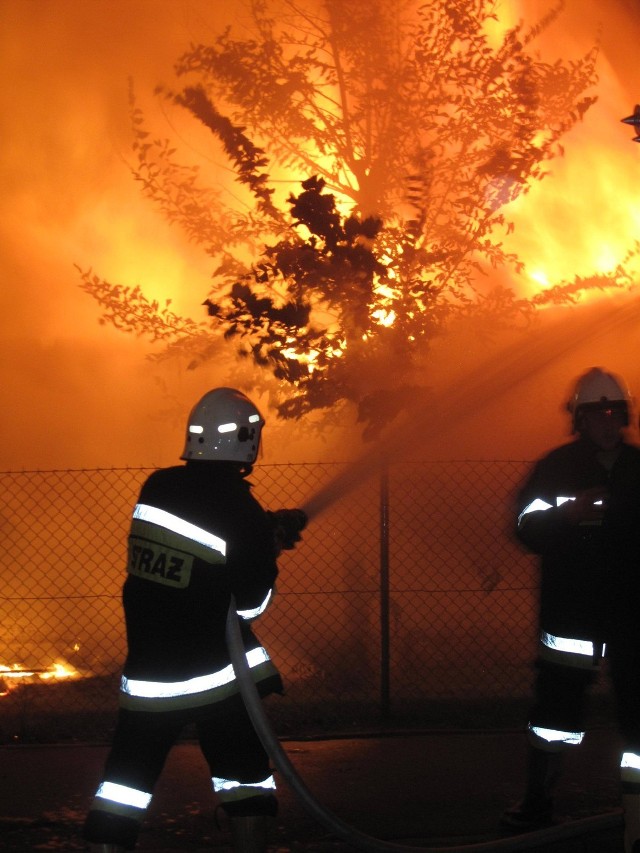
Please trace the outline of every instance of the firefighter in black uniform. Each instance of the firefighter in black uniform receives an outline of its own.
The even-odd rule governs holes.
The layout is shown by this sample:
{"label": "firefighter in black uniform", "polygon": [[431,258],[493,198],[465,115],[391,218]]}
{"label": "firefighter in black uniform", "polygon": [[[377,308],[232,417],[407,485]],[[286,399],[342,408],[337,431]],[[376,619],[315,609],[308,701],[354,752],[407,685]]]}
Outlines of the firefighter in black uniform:
{"label": "firefighter in black uniform", "polygon": [[145,481],[133,513],[129,538],[128,573],[123,592],[128,649],[120,686],[120,706],[114,738],[101,782],[84,825],[84,836],[95,853],[111,853],[135,848],[138,831],[169,750],[187,724],[194,725],[211,774],[213,789],[230,823],[234,848],[247,851],[265,849],[267,819],[276,813],[275,785],[267,754],[253,728],[241,698],[225,640],[226,617],[232,594],[235,599],[249,666],[260,695],[283,691],[279,673],[248,624],[268,606],[278,571],[276,559],[282,547],[293,548],[306,519],[300,510],[265,511],[252,495],[247,477],[257,456],[264,421],[253,403],[235,389],[219,388],[205,394],[190,413],[182,465],[156,471]]}
{"label": "firefighter in black uniform", "polygon": [[540,634],[534,702],[530,714],[527,782],[523,801],[503,814],[502,822],[513,828],[527,830],[552,822],[552,787],[559,775],[562,755],[580,744],[584,736],[584,713],[588,688],[593,683],[603,656],[607,655],[618,708],[620,730],[624,744],[621,765],[622,792],[626,815],[626,851],[640,853],[640,638],[638,607],[640,603],[640,450],[624,440],[624,429],[630,422],[630,397],[622,380],[598,367],[581,376],[569,405],[576,440],[554,450],[538,462],[520,494],[517,535],[527,548],[541,556],[539,619]]}

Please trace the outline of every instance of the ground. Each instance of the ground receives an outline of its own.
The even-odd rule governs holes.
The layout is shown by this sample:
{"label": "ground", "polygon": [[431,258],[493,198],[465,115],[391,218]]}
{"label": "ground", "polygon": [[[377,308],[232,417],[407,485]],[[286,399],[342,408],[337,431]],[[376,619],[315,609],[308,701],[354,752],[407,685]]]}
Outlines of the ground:
{"label": "ground", "polygon": [[[352,829],[369,837],[428,850],[481,844],[501,839],[498,822],[501,811],[520,796],[525,756],[524,736],[518,731],[431,731],[308,741],[283,741],[284,752],[307,793],[325,810]],[[0,814],[1,850],[84,850],[80,834],[82,822],[99,780],[107,745],[0,746],[0,786],[3,792]],[[557,799],[561,838],[528,849],[558,853],[623,853],[618,780],[618,740],[611,728],[590,730],[583,746],[568,761]],[[216,807],[205,764],[195,743],[185,741],[173,749],[160,781],[140,836],[139,850],[160,853],[179,850],[197,853],[230,847],[223,817],[216,826]],[[271,851],[355,849],[351,839],[341,840],[306,807],[292,784],[276,772],[281,809],[271,831]],[[608,816],[577,837],[573,830],[584,826],[575,822],[595,815]]]}

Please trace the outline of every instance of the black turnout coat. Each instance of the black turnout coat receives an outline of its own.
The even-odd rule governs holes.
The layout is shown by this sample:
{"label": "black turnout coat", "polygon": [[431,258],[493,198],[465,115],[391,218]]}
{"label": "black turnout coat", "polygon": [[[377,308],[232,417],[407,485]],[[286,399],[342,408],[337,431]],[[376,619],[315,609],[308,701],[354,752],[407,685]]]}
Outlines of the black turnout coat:
{"label": "black turnout coat", "polygon": [[268,514],[251,494],[251,487],[234,464],[199,461],[156,471],[143,484],[134,513],[129,540],[128,574],[123,590],[128,649],[120,693],[121,706],[135,710],[175,710],[212,704],[238,692],[224,635],[231,593],[235,596],[238,611],[244,611],[241,627],[246,650],[254,653],[252,673],[262,695],[282,689],[280,676],[248,624],[273,589],[278,572],[272,522]]}
{"label": "black turnout coat", "polygon": [[[530,512],[520,518],[516,534],[528,549],[540,555],[540,628],[558,636],[604,642],[612,636],[637,635],[640,619],[640,449],[625,442],[611,470],[607,470],[599,461],[597,447],[585,437],[579,438],[552,451],[537,463],[519,495],[518,516],[537,498],[553,507]],[[596,525],[569,525],[556,505],[559,497],[570,497],[578,491],[597,486],[604,486],[608,492],[602,524]]]}

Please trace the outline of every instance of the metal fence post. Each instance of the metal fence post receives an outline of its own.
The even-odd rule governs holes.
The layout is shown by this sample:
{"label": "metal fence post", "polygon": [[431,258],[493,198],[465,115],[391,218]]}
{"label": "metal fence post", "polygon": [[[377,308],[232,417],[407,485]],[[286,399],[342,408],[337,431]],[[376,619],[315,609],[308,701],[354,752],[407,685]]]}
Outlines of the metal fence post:
{"label": "metal fence post", "polygon": [[[302,547],[288,553],[278,604],[259,625],[260,636],[279,662],[288,688],[286,697],[269,705],[279,731],[295,737],[330,731],[347,733],[358,725],[441,725],[440,699],[455,706],[452,725],[478,726],[478,707],[501,697],[519,725],[521,705],[530,694],[532,635],[537,603],[537,561],[512,538],[512,498],[533,463],[512,461],[402,462],[378,452],[364,482],[333,512],[315,519]],[[122,568],[132,507],[151,468],[0,472],[0,527],[2,534],[0,612],[0,743],[28,740],[51,743],[69,740],[108,741],[117,705],[117,691],[126,644],[121,607]],[[252,477],[263,505],[301,506],[310,492],[321,493],[345,467],[342,462],[258,466]],[[393,547],[391,543],[390,505],[392,487],[394,504]],[[493,714],[487,726],[503,725]]]}
{"label": "metal fence post", "polygon": [[388,463],[387,459],[382,459],[380,479],[380,633],[380,705],[383,718],[389,717],[390,709],[390,620],[389,615],[390,601],[389,586],[390,582],[389,575],[389,474]]}

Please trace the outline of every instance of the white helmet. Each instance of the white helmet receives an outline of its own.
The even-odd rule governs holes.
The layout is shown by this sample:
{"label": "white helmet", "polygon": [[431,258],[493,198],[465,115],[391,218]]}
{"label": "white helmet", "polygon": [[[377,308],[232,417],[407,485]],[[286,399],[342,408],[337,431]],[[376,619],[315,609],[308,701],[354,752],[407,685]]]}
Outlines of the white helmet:
{"label": "white helmet", "polygon": [[580,413],[586,410],[603,409],[616,409],[623,410],[625,415],[625,425],[629,424],[630,404],[631,400],[629,392],[623,380],[600,368],[592,368],[578,379],[574,393],[567,406],[572,415],[572,424],[574,433],[580,430]]}
{"label": "white helmet", "polygon": [[207,392],[193,408],[188,420],[185,447],[181,456],[183,460],[228,461],[252,464],[257,457],[264,420],[256,407],[245,395],[234,389],[222,387]]}

